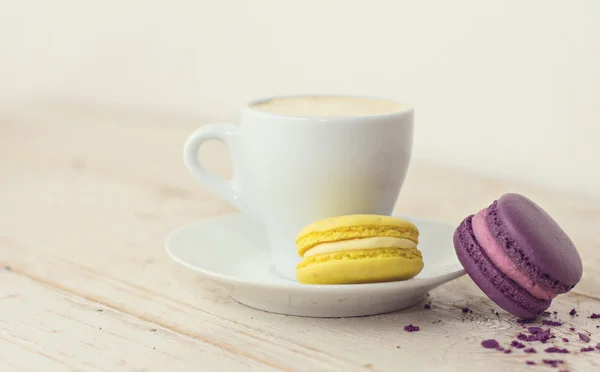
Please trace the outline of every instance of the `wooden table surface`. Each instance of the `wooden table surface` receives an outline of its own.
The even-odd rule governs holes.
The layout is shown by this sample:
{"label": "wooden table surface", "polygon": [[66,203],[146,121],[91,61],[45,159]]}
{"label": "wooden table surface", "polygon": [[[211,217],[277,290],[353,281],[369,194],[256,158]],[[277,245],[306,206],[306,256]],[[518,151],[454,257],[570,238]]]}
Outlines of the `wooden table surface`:
{"label": "wooden table surface", "polygon": [[[506,347],[522,329],[514,319],[485,298],[467,275],[430,293],[431,310],[425,310],[421,304],[403,312],[363,318],[323,319],[289,317],[253,310],[231,300],[217,285],[170,261],[163,249],[163,240],[172,229],[198,219],[237,212],[196,183],[182,165],[182,144],[191,131],[208,119],[164,115],[121,109],[55,102],[34,104],[0,112],[0,371],[97,371],[263,371],[399,371],[403,370],[512,371],[559,370],[540,363],[543,358],[565,359],[561,369],[572,371],[600,371],[600,351],[581,353],[580,348],[600,343],[600,320],[589,319],[591,312],[600,313],[600,201],[554,192],[418,162],[413,163],[396,211],[456,224],[466,215],[480,209],[505,191],[523,192],[545,207],[571,235],[584,258],[584,279],[571,293],[557,297],[551,308],[565,325],[552,328],[557,337],[550,342],[570,349],[571,354],[546,354],[543,350],[550,344],[533,343],[537,355],[515,350],[510,354],[481,348],[480,341],[494,337]],[[200,154],[219,175],[227,176],[231,172],[228,155],[224,147],[210,142]],[[401,328],[410,323],[420,326],[421,332],[405,333]],[[579,341],[577,332],[591,334],[590,344]],[[538,362],[536,366],[525,365],[526,359]],[[469,307],[473,313],[463,314],[462,307]],[[575,307],[580,316],[567,315]]]}

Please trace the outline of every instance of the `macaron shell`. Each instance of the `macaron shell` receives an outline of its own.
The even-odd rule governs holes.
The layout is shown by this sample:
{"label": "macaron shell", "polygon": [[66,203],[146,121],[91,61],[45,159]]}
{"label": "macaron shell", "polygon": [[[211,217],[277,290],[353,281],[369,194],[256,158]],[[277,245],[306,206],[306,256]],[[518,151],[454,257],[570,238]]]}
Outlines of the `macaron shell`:
{"label": "macaron shell", "polygon": [[396,249],[373,249],[360,251],[338,252],[311,257],[298,264],[296,275],[297,281],[303,284],[353,284],[398,281],[412,279],[421,272],[424,266],[420,251],[407,252]]}
{"label": "macaron shell", "polygon": [[360,225],[377,226],[396,226],[410,230],[414,230],[418,232],[417,226],[412,223],[401,218],[381,215],[357,214],[353,215],[347,215],[329,218],[317,221],[307,226],[298,233],[298,238],[312,232],[321,232],[341,228]]}
{"label": "macaron shell", "polygon": [[459,260],[468,274],[480,289],[493,301],[508,312],[516,316],[527,319],[535,318],[550,306],[551,301],[538,299],[531,295],[516,283],[499,271],[487,256],[477,242],[474,236],[472,226],[472,216],[469,216],[462,222],[456,230],[454,236],[454,246]]}
{"label": "macaron shell", "polygon": [[537,204],[522,195],[511,193],[502,196],[488,208],[488,225],[507,255],[512,258],[519,268],[541,284],[560,293],[565,293],[574,287],[581,279],[583,271],[581,258],[573,242],[553,218]]}

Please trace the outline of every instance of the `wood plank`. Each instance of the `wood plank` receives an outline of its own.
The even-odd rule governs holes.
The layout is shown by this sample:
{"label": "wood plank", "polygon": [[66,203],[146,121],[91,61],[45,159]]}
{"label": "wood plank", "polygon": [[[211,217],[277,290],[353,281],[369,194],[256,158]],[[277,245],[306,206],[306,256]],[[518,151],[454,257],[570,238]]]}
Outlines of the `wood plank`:
{"label": "wood plank", "polygon": [[272,369],[259,361],[239,357],[240,351],[225,349],[211,342],[187,336],[156,324],[85,298],[90,296],[80,296],[20,274],[16,271],[1,269],[0,274],[0,317],[0,359],[9,366],[4,371],[19,369],[30,371],[80,370],[89,371],[178,370],[207,369],[217,364],[230,370],[242,370],[254,368]]}
{"label": "wood plank", "polygon": [[9,340],[9,337],[16,337],[2,334],[0,337],[0,370],[5,371],[37,371],[42,370],[51,372],[58,371],[67,371],[74,370],[67,365],[62,361],[57,360],[50,356],[45,355],[41,350],[32,349],[27,347],[28,342],[21,337],[15,340]]}
{"label": "wood plank", "polygon": [[[170,262],[163,251],[163,239],[172,229],[196,219],[234,212],[230,207],[195,183],[181,164],[181,146],[187,134],[198,124],[193,118],[154,117],[120,112],[102,112],[41,106],[27,111],[5,114],[0,121],[0,168],[0,205],[0,263],[11,266],[13,275],[25,277],[41,286],[146,324],[152,324],[180,338],[172,344],[197,351],[189,360],[205,362],[210,357],[193,345],[207,345],[229,363],[284,370],[397,370],[399,366],[425,371],[435,364],[468,371],[489,367],[491,362],[500,369],[515,370],[523,368],[525,355],[506,355],[481,349],[478,342],[489,337],[511,341],[520,329],[509,316],[492,314],[494,307],[466,277],[432,292],[433,312],[417,307],[405,312],[358,319],[306,319],[269,314],[249,309],[230,300],[217,286]],[[474,212],[504,191],[519,191],[532,196],[548,209],[571,234],[585,258],[585,279],[576,291],[589,297],[572,294],[559,297],[552,307],[565,320],[599,338],[598,330],[583,315],[572,319],[565,314],[574,306],[583,314],[600,310],[599,294],[600,276],[600,238],[592,233],[600,220],[599,205],[577,196],[568,197],[529,186],[485,179],[472,174],[414,162],[397,208],[398,212],[455,223],[467,214]],[[207,147],[203,157],[225,177],[231,172],[225,150],[220,146]],[[588,370],[600,366],[597,355],[568,356],[571,370]],[[422,326],[422,331],[413,335],[401,331],[410,322]],[[113,366],[118,362],[118,349],[107,354]],[[133,342],[121,344],[121,350],[137,350]],[[73,325],[54,319],[61,328],[68,329]],[[465,315],[459,310],[467,305],[474,313]],[[172,350],[176,357],[188,355],[185,351]],[[148,354],[148,364],[158,359],[154,354]],[[70,345],[62,345],[59,351],[66,353]],[[560,335],[575,336],[561,328]],[[89,359],[85,352],[77,361]]]}
{"label": "wood plank", "polygon": [[[43,284],[84,298],[95,306],[106,307],[120,313],[125,313],[170,331],[218,345],[228,350],[244,350],[248,353],[240,356],[261,360],[286,370],[360,370],[364,366],[381,371],[394,370],[400,362],[405,366],[415,368],[422,367],[420,355],[427,355],[431,363],[451,363],[454,367],[466,370],[479,370],[491,362],[515,369],[520,367],[526,355],[510,356],[481,349],[478,342],[487,338],[495,338],[509,343],[521,329],[517,327],[514,319],[508,315],[495,316],[491,310],[499,310],[483,297],[469,280],[458,280],[433,292],[431,299],[434,311],[426,311],[420,306],[403,313],[351,319],[311,319],[288,317],[255,311],[230,301],[219,293],[205,290],[204,286],[197,286],[198,296],[191,305],[142,287],[138,287],[60,258],[43,250],[3,241],[1,255],[9,251],[29,252],[26,256],[15,257],[13,270]],[[552,307],[568,325],[556,329],[557,338],[567,337],[576,341],[577,334],[568,330],[570,326],[589,332],[593,339],[600,339],[600,331],[586,318],[598,305],[598,301],[577,295],[568,295],[559,299]],[[600,367],[600,360],[569,355],[567,359],[575,366],[585,368]],[[423,330],[417,334],[405,334],[401,328],[408,323],[418,324]],[[583,316],[571,318],[567,314],[571,307],[577,307]],[[463,314],[461,309],[466,306],[473,310],[473,314]],[[40,261],[47,263],[43,270],[36,269]],[[31,272],[41,273],[42,277],[33,276]]]}

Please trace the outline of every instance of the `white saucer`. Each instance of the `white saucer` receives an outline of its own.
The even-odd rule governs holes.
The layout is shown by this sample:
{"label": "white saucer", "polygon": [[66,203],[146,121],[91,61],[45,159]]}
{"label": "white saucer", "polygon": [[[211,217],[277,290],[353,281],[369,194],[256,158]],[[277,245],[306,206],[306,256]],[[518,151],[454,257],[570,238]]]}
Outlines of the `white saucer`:
{"label": "white saucer", "polygon": [[247,306],[269,312],[298,316],[321,317],[347,317],[373,315],[405,309],[422,301],[429,290],[466,274],[455,255],[452,240],[454,227],[430,221],[404,217],[418,225],[420,232],[419,248],[423,254],[425,265],[423,270],[416,278],[407,281],[369,284],[341,285],[304,285],[280,276],[271,264],[267,240],[260,226],[243,216],[239,214],[197,221],[172,232],[166,239],[166,250],[173,260],[213,280],[229,289],[232,298]]}

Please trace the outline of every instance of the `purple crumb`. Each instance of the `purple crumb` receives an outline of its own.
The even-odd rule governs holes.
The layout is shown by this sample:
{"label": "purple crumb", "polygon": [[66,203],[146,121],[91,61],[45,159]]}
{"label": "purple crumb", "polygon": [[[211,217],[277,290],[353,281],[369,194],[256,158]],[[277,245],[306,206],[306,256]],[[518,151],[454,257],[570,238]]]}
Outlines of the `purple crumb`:
{"label": "purple crumb", "polygon": [[525,348],[525,345],[515,340],[511,342],[511,346],[516,348],[519,349]]}
{"label": "purple crumb", "polygon": [[573,316],[577,314],[577,313],[576,309],[573,308],[569,313],[569,315]]}
{"label": "purple crumb", "polygon": [[579,333],[579,337],[582,341],[586,342],[586,343],[590,341],[590,337],[582,333]]}
{"label": "purple crumb", "polygon": [[512,350],[508,349],[504,351],[505,354],[509,354],[512,353]]}
{"label": "purple crumb", "polygon": [[565,362],[562,360],[556,360],[548,359],[544,359],[541,361],[545,364],[548,364],[555,368],[558,367],[558,364],[562,364]]}
{"label": "purple crumb", "polygon": [[536,320],[532,319],[518,319],[517,322],[519,325],[529,324],[534,322]]}
{"label": "purple crumb", "polygon": [[537,364],[533,361],[526,361],[526,364],[529,365],[534,365]]}
{"label": "purple crumb", "polygon": [[463,313],[467,313],[471,310],[469,308],[465,307],[463,309],[462,307],[462,311]]}
{"label": "purple crumb", "polygon": [[571,331],[575,331],[575,328],[574,327],[570,327],[569,330]]}
{"label": "purple crumb", "polygon": [[563,325],[563,323],[555,321],[549,320],[542,320],[542,324],[544,325],[551,326],[559,326]]}
{"label": "purple crumb", "polygon": [[396,349],[400,349],[401,347],[400,346],[396,346]]}
{"label": "purple crumb", "polygon": [[569,342],[569,339],[567,338],[562,338],[562,341],[565,342]]}
{"label": "purple crumb", "polygon": [[501,346],[499,346],[495,348],[496,350],[500,351],[504,351],[505,349]]}
{"label": "purple crumb", "polygon": [[551,314],[549,311],[545,311],[541,314],[545,316],[550,316]]}
{"label": "purple crumb", "polygon": [[594,313],[589,317],[592,319],[600,319],[600,314]]}
{"label": "purple crumb", "polygon": [[582,347],[581,352],[588,352],[593,351],[596,349],[593,347],[585,347],[587,348],[583,348]]}
{"label": "purple crumb", "polygon": [[537,353],[537,351],[533,348],[528,348],[523,351],[526,353]]}
{"label": "purple crumb", "polygon": [[568,353],[570,352],[566,349],[562,349],[557,347],[551,347],[544,350],[544,351],[548,353]]}
{"label": "purple crumb", "polygon": [[484,348],[491,349],[499,347],[499,342],[493,339],[488,339],[490,340],[485,340],[481,342],[481,344]]}
{"label": "purple crumb", "polygon": [[565,362],[562,360],[557,360],[547,359],[543,359],[542,362],[546,364],[562,364]]}
{"label": "purple crumb", "polygon": [[404,331],[409,332],[416,332],[420,330],[421,329],[417,326],[415,326],[411,324],[409,325],[404,326]]}
{"label": "purple crumb", "polygon": [[424,307],[424,309],[430,310],[431,308],[430,304],[425,304]]}
{"label": "purple crumb", "polygon": [[528,330],[531,334],[530,335],[526,335],[522,333],[518,333],[517,337],[520,341],[524,341],[528,342],[539,341],[539,342],[546,343],[552,336],[550,329],[544,330],[539,327],[529,327]]}
{"label": "purple crumb", "polygon": [[596,349],[600,350],[600,344],[599,342],[596,346]]}

